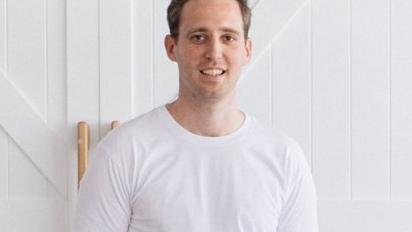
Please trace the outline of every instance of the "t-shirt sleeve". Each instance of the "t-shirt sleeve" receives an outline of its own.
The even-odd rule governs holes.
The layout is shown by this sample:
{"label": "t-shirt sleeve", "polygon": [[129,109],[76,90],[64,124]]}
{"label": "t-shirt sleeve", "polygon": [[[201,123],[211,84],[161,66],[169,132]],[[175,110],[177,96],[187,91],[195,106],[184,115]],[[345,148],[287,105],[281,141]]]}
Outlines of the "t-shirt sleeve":
{"label": "t-shirt sleeve", "polygon": [[129,187],[124,168],[121,168],[119,164],[114,162],[109,155],[101,146],[97,146],[90,154],[91,161],[81,182],[77,200],[76,210],[74,220],[74,232],[126,232],[130,221],[131,209],[129,202]]}
{"label": "t-shirt sleeve", "polygon": [[299,145],[291,139],[290,145],[287,150],[287,156],[285,164],[286,182],[285,193],[285,201],[279,218],[279,222],[277,232],[318,232],[317,201],[316,192],[313,178],[303,152]]}

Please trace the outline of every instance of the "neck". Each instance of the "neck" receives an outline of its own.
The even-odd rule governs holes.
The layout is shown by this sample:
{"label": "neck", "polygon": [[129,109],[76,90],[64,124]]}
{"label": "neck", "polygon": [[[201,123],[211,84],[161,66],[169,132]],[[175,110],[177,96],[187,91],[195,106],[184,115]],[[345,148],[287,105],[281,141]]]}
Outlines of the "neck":
{"label": "neck", "polygon": [[244,121],[245,116],[238,108],[237,102],[234,98],[215,102],[201,103],[186,100],[185,98],[180,97],[173,102],[166,105],[166,107],[174,119],[183,127],[189,131],[197,135],[213,137],[222,136],[229,134],[240,128]]}

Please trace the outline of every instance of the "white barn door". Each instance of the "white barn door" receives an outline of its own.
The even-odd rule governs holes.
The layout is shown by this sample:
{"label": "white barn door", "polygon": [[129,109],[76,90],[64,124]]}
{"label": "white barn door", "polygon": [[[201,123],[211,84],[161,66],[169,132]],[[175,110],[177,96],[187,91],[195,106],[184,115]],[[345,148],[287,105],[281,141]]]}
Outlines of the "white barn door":
{"label": "white barn door", "polygon": [[48,1],[32,0],[11,1],[1,0],[0,5],[0,231],[4,232],[15,231],[34,231],[43,232],[68,231],[67,210],[67,165],[66,158],[68,154],[66,110],[65,29],[65,2],[61,0]]}

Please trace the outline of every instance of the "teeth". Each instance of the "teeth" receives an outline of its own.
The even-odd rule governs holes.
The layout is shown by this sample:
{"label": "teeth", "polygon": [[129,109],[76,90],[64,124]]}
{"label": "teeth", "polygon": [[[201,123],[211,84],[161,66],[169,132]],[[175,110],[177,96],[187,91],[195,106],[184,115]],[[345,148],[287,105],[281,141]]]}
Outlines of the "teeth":
{"label": "teeth", "polygon": [[206,70],[201,70],[201,73],[204,74],[212,76],[217,76],[223,74],[224,71],[221,69],[204,69]]}

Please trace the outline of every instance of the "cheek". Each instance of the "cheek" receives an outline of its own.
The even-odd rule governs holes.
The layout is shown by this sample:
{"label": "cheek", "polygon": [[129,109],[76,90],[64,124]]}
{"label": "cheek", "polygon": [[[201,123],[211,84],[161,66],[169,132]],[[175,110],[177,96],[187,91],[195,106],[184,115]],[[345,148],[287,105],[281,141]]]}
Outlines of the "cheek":
{"label": "cheek", "polygon": [[244,54],[243,54],[240,52],[235,52],[237,53],[232,53],[229,58],[229,62],[233,69],[233,67],[238,67],[243,66],[244,60]]}
{"label": "cheek", "polygon": [[183,51],[182,49],[182,54],[183,54],[187,57],[195,57],[200,55],[202,51],[200,50],[202,50],[199,46],[189,45],[185,47]]}
{"label": "cheek", "polygon": [[186,67],[192,66],[194,62],[194,54],[192,50],[186,49],[184,50],[180,50],[178,54],[178,60],[179,66]]}
{"label": "cheek", "polygon": [[202,57],[202,53],[198,50],[194,49],[188,49],[184,51],[182,51],[181,61],[184,63],[185,66],[197,67],[198,63],[200,62]]}
{"label": "cheek", "polygon": [[238,64],[242,64],[243,62],[246,58],[246,52],[243,47],[242,47],[238,45],[237,46],[231,47],[230,46],[227,50],[227,54],[232,62]]}

